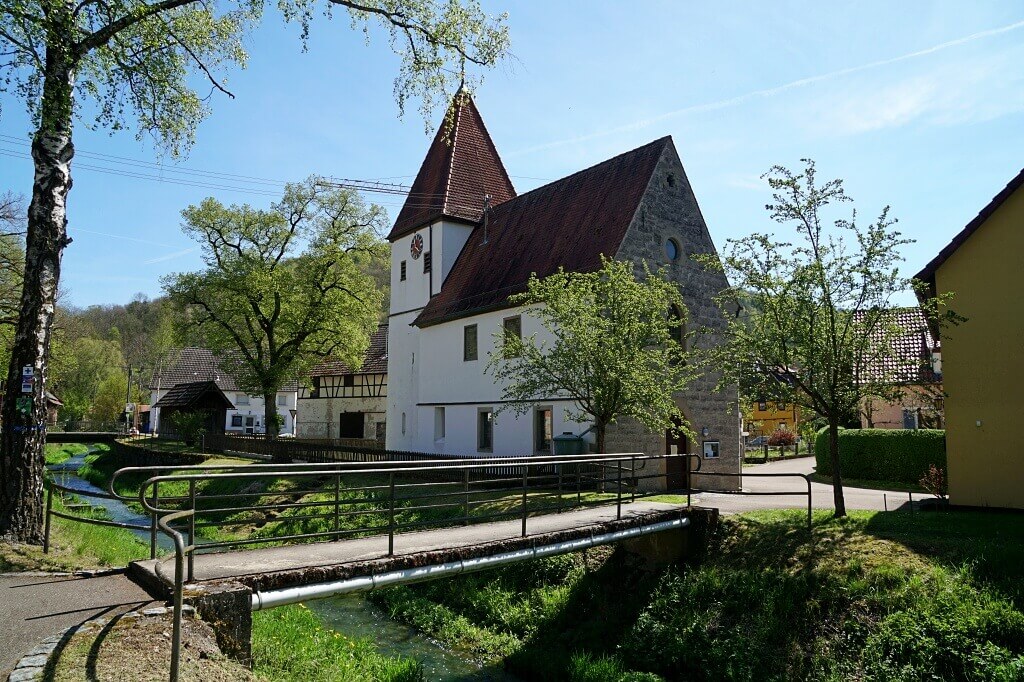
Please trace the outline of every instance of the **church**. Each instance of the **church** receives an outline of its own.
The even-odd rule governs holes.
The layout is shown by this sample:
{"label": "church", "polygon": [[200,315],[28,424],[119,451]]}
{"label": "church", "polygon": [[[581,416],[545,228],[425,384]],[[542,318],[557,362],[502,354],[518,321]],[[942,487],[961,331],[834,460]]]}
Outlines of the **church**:
{"label": "church", "polygon": [[[507,456],[551,453],[553,436],[585,433],[591,424],[572,421],[577,412],[570,399],[556,394],[537,401],[524,416],[502,409],[502,387],[484,370],[501,334],[543,335],[541,324],[508,302],[509,296],[525,291],[531,272],[542,278],[559,269],[585,272],[600,269],[601,255],[632,262],[640,273],[644,262],[653,270],[663,266],[680,287],[689,312],[688,328],[712,330],[693,341],[697,345],[716,342],[714,330],[724,328],[724,318],[712,298],[728,285],[723,275],[702,268],[691,255],[717,253],[671,137],[665,137],[523,194],[517,194],[471,95],[456,94],[449,122],[438,130],[388,238],[391,246],[390,308],[388,339],[387,449],[473,456]],[[654,433],[632,420],[621,420],[607,429],[607,452],[692,453],[706,456],[703,471],[740,472],[740,428],[736,389],[717,393],[713,375],[694,382],[676,400],[700,442],[693,443],[673,432]],[[737,487],[738,479],[721,479],[721,487]]]}

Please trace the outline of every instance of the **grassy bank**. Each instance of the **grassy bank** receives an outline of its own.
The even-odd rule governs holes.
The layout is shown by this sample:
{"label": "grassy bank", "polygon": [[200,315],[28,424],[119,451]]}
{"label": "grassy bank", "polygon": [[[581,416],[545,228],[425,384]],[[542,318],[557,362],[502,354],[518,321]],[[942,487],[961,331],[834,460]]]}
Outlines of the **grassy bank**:
{"label": "grassy bank", "polygon": [[301,605],[282,607],[254,614],[252,643],[253,671],[263,679],[287,682],[333,682],[340,679],[350,682],[423,682],[422,666],[416,661],[385,656],[379,653],[371,641],[363,639],[352,639],[326,628],[317,616]]}
{"label": "grassy bank", "polygon": [[[95,568],[124,567],[131,561],[149,556],[149,547],[128,530],[70,521],[53,516],[50,535],[50,553],[44,554],[41,546],[0,543],[0,572],[13,571],[70,571]],[[81,508],[69,512],[79,516],[90,514],[96,518],[107,518],[101,511],[90,512]],[[54,496],[53,507],[56,511],[69,511],[59,496]],[[82,500],[68,498],[65,503],[71,504]]]}
{"label": "grassy bank", "polygon": [[69,443],[63,444],[59,443],[45,444],[45,461],[46,465],[57,465],[65,462],[74,456],[88,451],[90,446],[85,444],[73,443]]}
{"label": "grassy bank", "polygon": [[820,513],[816,518],[816,543],[808,546],[800,512],[760,512],[725,520],[704,562],[648,574],[622,551],[558,557],[487,573],[381,592],[372,597],[395,617],[422,629],[446,644],[485,658],[503,658],[512,672],[526,679],[601,680],[679,679],[812,680],[1024,680],[1024,590],[1018,578],[1024,555],[1024,525],[1020,516],[989,513],[857,513],[842,521]]}

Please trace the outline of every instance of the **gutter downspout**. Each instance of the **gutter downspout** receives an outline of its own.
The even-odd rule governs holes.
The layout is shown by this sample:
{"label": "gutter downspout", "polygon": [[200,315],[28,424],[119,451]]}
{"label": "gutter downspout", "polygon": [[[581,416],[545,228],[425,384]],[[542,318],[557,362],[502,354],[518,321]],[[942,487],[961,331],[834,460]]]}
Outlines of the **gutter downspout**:
{"label": "gutter downspout", "polygon": [[492,568],[503,565],[548,556],[573,552],[604,544],[609,544],[653,533],[685,528],[690,525],[690,518],[678,518],[649,525],[626,529],[552,544],[500,553],[491,556],[465,559],[428,566],[405,569],[337,581],[253,593],[251,597],[251,610],[257,611],[317,599],[326,598],[348,593],[365,592],[384,587],[419,582]]}

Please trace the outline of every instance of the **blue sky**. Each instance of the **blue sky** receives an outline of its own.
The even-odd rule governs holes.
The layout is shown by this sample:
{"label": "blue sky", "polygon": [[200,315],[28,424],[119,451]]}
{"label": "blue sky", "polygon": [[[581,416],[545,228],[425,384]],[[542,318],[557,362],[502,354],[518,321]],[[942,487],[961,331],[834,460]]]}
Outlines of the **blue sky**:
{"label": "blue sky", "polygon": [[[796,167],[803,156],[816,159],[821,177],[841,176],[865,220],[889,203],[903,233],[918,242],[905,248],[905,273],[915,273],[1024,166],[1024,6],[1017,2],[849,2],[843,3],[547,2],[485,2],[487,11],[508,10],[514,57],[486,76],[476,101],[518,190],[522,192],[667,134],[673,136],[715,242],[775,228],[763,209],[770,195],[759,176],[775,163]],[[282,181],[298,180],[312,174],[410,183],[431,140],[415,107],[400,121],[391,88],[398,62],[379,33],[369,47],[343,18],[317,21],[308,52],[302,52],[297,29],[270,12],[249,39],[250,65],[228,75],[236,99],[214,100],[213,115],[198,126],[196,145],[184,162],[163,161],[163,169],[97,156],[103,154],[149,163],[160,161],[149,140],[76,128],[76,157],[68,226],[75,241],[65,253],[63,283],[75,305],[127,302],[137,292],[159,295],[159,275],[201,267],[197,249],[180,231],[180,209],[211,195],[227,202],[268,206]],[[4,95],[0,120],[0,151],[23,153],[30,127],[19,103]],[[0,188],[29,193],[33,170],[26,159],[0,154]],[[262,193],[172,184],[173,178],[258,190]],[[181,174],[190,169],[258,178],[267,182]],[[399,207],[394,197],[379,198],[394,217]],[[117,169],[121,175],[88,170],[87,165]],[[125,171],[151,175],[157,179],[126,177]]]}

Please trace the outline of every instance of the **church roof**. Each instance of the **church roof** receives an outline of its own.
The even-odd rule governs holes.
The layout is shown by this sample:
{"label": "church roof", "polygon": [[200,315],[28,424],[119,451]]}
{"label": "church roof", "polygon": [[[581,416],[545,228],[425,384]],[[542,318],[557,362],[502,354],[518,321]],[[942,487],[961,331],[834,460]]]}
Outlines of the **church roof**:
{"label": "church roof", "polygon": [[441,217],[469,222],[478,222],[483,212],[485,194],[491,196],[490,205],[494,206],[515,197],[516,193],[474,102],[468,93],[460,91],[453,100],[450,123],[444,121],[438,130],[388,238],[392,241]]}
{"label": "church roof", "polygon": [[672,145],[671,137],[664,137],[648,144],[494,206],[488,217],[484,243],[484,226],[478,224],[463,248],[438,294],[432,298],[414,322],[421,327],[468,315],[506,307],[509,295],[525,291],[531,273],[543,278],[563,267],[568,271],[588,272],[601,268],[600,256],[614,257],[618,251],[664,150]]}

